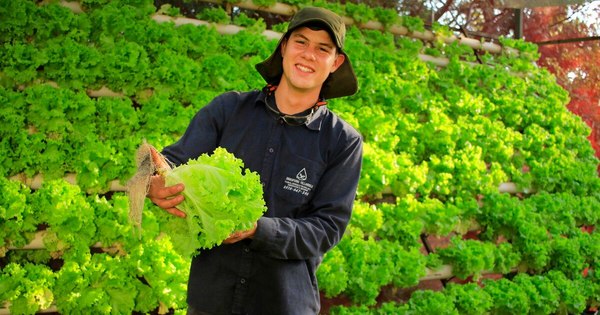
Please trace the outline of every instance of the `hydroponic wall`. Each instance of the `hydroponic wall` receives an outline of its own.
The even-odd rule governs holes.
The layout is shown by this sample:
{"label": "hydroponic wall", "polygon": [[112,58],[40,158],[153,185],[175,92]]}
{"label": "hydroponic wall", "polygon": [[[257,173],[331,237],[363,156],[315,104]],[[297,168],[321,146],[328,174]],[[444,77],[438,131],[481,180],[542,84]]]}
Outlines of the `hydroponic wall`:
{"label": "hydroponic wall", "polygon": [[[349,26],[346,48],[359,78],[359,94],[330,101],[328,106],[357,128],[365,138],[364,165],[351,225],[341,243],[325,256],[318,273],[325,314],[397,314],[410,311],[420,314],[580,313],[600,300],[600,236],[594,228],[600,216],[598,162],[586,137],[591,130],[565,107],[569,98],[546,70],[535,67],[536,47],[520,41],[503,40],[501,45],[460,41],[442,26],[427,32],[418,19],[396,17],[394,12],[361,5],[313,2],[344,15]],[[270,55],[285,24],[266,31],[264,22],[217,8],[200,12],[198,19],[177,17],[177,9],[164,7],[158,12],[150,0],[96,1],[38,3],[31,1],[1,1],[0,6],[0,167],[0,300],[6,313],[27,314],[43,311],[76,314],[184,313],[188,262],[174,253],[168,238],[160,236],[156,208],[148,202],[141,236],[128,223],[124,185],[134,172],[135,150],[144,139],[159,148],[177,140],[196,111],[222,91],[260,89],[264,83],[253,66]],[[246,10],[267,10],[287,17],[293,5],[238,3]]]}

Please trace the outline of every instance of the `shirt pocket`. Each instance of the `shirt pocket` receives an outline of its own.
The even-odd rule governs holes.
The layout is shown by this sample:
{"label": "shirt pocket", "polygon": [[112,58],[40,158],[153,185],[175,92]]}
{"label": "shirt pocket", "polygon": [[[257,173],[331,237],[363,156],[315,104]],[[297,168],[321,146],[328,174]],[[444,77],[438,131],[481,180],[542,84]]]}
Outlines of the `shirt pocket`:
{"label": "shirt pocket", "polygon": [[275,194],[284,201],[293,205],[303,205],[309,202],[315,192],[320,178],[324,171],[325,166],[322,162],[312,160],[286,152],[282,152],[276,171],[275,186]]}

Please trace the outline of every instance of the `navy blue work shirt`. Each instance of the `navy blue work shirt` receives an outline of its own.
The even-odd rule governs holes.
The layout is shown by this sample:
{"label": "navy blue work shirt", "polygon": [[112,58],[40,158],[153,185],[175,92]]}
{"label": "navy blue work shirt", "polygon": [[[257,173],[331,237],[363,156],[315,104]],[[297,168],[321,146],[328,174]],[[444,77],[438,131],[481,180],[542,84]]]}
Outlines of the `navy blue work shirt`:
{"label": "navy blue work shirt", "polygon": [[219,146],[225,148],[243,161],[247,168],[260,174],[267,210],[263,217],[259,219],[254,237],[234,244],[218,246],[201,252],[192,261],[188,286],[188,307],[202,314],[299,315],[318,314],[320,307],[316,271],[325,253],[340,241],[349,221],[359,179],[362,159],[362,138],[356,130],[324,106],[319,107],[307,123],[299,126],[288,125],[265,107],[266,91],[230,92],[218,96],[196,114],[185,133],[176,143],[165,148],[162,153],[172,162],[179,165],[204,153],[211,153]]}

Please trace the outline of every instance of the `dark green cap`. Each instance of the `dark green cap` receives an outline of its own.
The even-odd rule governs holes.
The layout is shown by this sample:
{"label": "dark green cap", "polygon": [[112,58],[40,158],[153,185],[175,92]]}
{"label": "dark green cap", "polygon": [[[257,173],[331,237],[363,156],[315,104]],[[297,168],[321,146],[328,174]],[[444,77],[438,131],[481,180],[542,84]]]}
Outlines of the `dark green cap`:
{"label": "dark green cap", "polygon": [[357,79],[348,57],[343,51],[346,30],[344,22],[340,16],[326,9],[317,7],[305,7],[297,12],[291,20],[288,26],[288,30],[280,40],[274,52],[269,58],[255,66],[256,70],[260,73],[267,83],[274,85],[278,85],[283,73],[281,47],[283,39],[289,37],[292,31],[303,25],[316,23],[322,26],[330,34],[340,53],[345,54],[345,61],[335,72],[331,73],[321,88],[321,96],[326,99],[348,96],[355,94],[358,88]]}

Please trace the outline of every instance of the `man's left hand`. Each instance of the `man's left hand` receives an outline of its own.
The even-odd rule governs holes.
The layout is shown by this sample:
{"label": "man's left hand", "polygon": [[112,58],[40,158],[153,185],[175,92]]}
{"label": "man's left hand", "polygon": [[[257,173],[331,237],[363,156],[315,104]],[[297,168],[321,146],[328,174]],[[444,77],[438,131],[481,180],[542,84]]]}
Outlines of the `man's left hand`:
{"label": "man's left hand", "polygon": [[228,238],[223,241],[223,244],[232,244],[240,241],[247,238],[252,238],[254,235],[257,229],[257,223],[254,223],[254,227],[251,229],[243,231],[238,231],[231,234]]}

